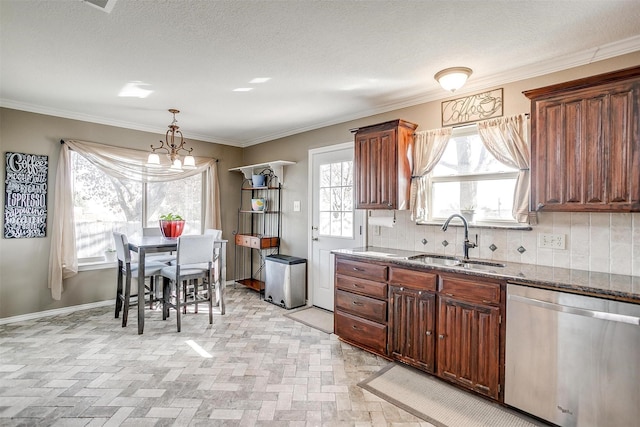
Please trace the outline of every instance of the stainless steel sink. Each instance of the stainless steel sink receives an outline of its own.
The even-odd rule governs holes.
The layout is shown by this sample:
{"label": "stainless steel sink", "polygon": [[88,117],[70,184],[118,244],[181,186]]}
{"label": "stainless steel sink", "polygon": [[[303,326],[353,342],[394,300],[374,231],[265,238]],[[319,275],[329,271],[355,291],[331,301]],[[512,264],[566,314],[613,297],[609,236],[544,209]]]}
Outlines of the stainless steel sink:
{"label": "stainless steel sink", "polygon": [[461,260],[461,264],[462,263],[466,265],[478,265],[496,267],[506,267],[506,265],[507,264],[494,262],[477,260]]}
{"label": "stainless steel sink", "polygon": [[422,262],[426,264],[434,265],[438,265],[450,267],[459,267],[468,269],[489,270],[493,270],[496,268],[502,268],[506,267],[506,264],[488,261],[476,260],[471,259],[465,260],[457,257],[432,254],[422,254],[410,257],[408,259]]}

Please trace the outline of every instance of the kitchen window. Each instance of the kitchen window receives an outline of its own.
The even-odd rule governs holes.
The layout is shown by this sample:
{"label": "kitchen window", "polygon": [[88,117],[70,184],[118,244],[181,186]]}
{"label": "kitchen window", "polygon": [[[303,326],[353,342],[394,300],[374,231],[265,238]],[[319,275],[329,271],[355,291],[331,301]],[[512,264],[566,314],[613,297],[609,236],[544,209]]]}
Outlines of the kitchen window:
{"label": "kitchen window", "polygon": [[77,256],[80,263],[102,260],[105,249],[114,247],[112,232],[118,231],[126,234],[130,237],[140,236],[143,227],[152,227],[156,225],[160,215],[171,212],[180,214],[186,221],[184,234],[201,234],[203,189],[203,173],[170,182],[142,183],[130,180],[114,178],[106,174],[80,155],[70,151],[74,193],[74,214]]}
{"label": "kitchen window", "polygon": [[472,210],[474,222],[504,223],[515,223],[512,211],[518,169],[507,166],[497,160],[482,143],[476,124],[454,129],[442,156],[430,174],[429,207],[429,220],[437,221],[444,220],[452,214]]}

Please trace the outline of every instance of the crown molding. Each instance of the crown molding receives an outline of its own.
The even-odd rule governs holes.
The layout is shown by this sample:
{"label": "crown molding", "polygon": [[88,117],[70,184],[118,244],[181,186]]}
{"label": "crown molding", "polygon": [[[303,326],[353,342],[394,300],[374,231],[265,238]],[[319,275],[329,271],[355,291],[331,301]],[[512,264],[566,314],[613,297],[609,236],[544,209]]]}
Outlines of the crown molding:
{"label": "crown molding", "polygon": [[[528,79],[585,65],[634,52],[640,51],[640,35],[571,54],[510,69],[468,82],[456,95],[474,92],[505,84]],[[208,135],[184,133],[186,138],[243,148],[286,137],[326,127],[396,110],[448,98],[440,87],[418,95],[404,98],[399,100],[378,105],[374,107],[351,114],[305,126],[292,128],[278,132],[269,134],[250,140],[230,140]],[[164,134],[167,129],[145,126],[134,123],[102,118],[79,113],[35,105],[16,102],[11,100],[0,99],[0,106],[20,110],[100,124],[160,134]]]}

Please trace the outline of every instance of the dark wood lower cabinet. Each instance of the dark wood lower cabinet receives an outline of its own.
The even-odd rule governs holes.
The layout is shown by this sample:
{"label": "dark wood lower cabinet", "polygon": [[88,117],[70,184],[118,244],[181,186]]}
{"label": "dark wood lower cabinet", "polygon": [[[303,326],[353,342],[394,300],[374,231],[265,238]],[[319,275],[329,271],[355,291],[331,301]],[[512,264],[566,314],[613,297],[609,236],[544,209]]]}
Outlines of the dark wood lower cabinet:
{"label": "dark wood lower cabinet", "polygon": [[434,374],[435,336],[435,304],[436,298],[435,293],[398,286],[390,286],[389,310],[390,332],[390,347],[391,357],[395,359]]}
{"label": "dark wood lower cabinet", "polygon": [[500,307],[473,304],[447,297],[440,297],[438,307],[437,374],[441,377],[454,382],[497,400],[499,398],[500,366],[499,350],[500,346]]}
{"label": "dark wood lower cabinet", "polygon": [[396,265],[340,258],[336,256],[335,332],[342,340],[384,357],[399,361],[496,400],[502,402],[501,384],[504,376],[504,326],[500,323],[505,299],[505,284],[499,280],[463,274],[405,268]]}

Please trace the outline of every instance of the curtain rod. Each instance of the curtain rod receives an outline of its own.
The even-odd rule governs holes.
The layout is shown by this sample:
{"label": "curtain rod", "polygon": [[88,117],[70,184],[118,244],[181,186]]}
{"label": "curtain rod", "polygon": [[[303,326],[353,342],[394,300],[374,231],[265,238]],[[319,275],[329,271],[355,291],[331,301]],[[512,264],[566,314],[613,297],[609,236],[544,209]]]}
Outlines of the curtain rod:
{"label": "curtain rod", "polygon": [[[65,140],[64,139],[60,139],[60,144],[64,144],[65,142]],[[221,159],[216,158],[214,159],[217,164],[220,160]]]}
{"label": "curtain rod", "polygon": [[[477,121],[455,125],[449,126],[445,126],[446,129],[446,127],[450,127],[453,129],[465,127],[470,126],[477,124],[480,120]],[[530,113],[524,113],[524,115],[528,118],[530,118]],[[412,134],[415,136],[416,134],[417,133]],[[488,119],[486,120],[490,120],[492,119]]]}

